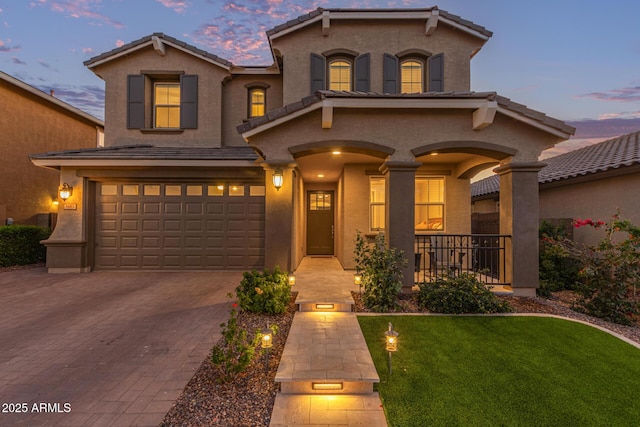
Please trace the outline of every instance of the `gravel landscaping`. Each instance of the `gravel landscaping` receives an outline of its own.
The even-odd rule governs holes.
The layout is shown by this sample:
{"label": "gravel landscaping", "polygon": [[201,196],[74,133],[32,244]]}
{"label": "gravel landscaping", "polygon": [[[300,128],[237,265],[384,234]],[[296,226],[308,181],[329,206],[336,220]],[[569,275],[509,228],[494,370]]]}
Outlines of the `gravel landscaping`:
{"label": "gravel landscaping", "polygon": [[[162,426],[268,426],[278,388],[275,382],[275,376],[295,310],[294,296],[291,301],[287,313],[281,316],[272,316],[242,312],[238,319],[248,331],[264,328],[267,322],[278,324],[279,330],[269,354],[268,367],[265,367],[265,355],[260,355],[237,381],[229,384],[218,384],[216,373],[207,358],[203,363],[163,421]],[[547,313],[577,319],[601,326],[640,343],[640,326],[631,327],[614,324],[573,311],[570,307],[575,297],[571,292],[559,292],[549,299],[500,296],[509,301],[516,313]],[[400,301],[399,313],[421,312],[413,298],[404,295]],[[355,293],[355,310],[359,312],[366,311],[360,302],[359,295]]]}

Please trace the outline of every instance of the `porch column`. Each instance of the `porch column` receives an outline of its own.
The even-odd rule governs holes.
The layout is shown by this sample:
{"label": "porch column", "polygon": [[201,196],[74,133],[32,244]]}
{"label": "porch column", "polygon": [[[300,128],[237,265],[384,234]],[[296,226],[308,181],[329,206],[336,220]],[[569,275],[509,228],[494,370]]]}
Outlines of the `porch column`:
{"label": "porch column", "polygon": [[500,233],[513,236],[505,244],[506,259],[505,272],[505,281],[511,283],[514,294],[520,296],[536,296],[536,290],[539,286],[538,245],[539,211],[538,172],[546,164],[538,162],[530,163],[511,163],[500,166],[493,171],[500,175]]}
{"label": "porch column", "polygon": [[[265,197],[265,268],[272,269],[277,266],[283,271],[290,271],[292,267],[292,251],[294,215],[293,192],[293,166],[289,164],[266,164],[262,165],[265,171],[265,184],[266,188]],[[273,183],[273,174],[277,168],[281,168],[283,175],[282,187],[278,190]]]}
{"label": "porch column", "polygon": [[385,232],[388,245],[402,251],[408,262],[403,271],[403,281],[402,292],[409,293],[414,283],[414,268],[415,214],[415,177],[417,168],[422,164],[420,162],[400,161],[387,161],[381,168],[381,172],[386,176],[385,206]]}

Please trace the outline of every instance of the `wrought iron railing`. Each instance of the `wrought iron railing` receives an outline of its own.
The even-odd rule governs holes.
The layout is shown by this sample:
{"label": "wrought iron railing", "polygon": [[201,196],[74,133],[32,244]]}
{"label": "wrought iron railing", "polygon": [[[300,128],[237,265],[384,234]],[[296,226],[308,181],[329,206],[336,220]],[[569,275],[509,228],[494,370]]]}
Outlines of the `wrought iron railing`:
{"label": "wrought iron railing", "polygon": [[464,272],[474,273],[478,279],[484,283],[492,285],[509,285],[506,280],[506,242],[512,237],[508,235],[486,234],[472,234],[466,235],[452,234],[415,235],[415,271],[415,281],[419,282],[433,280],[443,276],[454,276]]}

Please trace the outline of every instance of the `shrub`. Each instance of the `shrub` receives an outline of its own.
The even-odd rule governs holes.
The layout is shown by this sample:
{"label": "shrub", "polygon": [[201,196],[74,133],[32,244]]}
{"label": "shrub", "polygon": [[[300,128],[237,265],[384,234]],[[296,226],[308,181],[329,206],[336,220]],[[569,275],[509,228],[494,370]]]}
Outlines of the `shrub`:
{"label": "shrub", "polygon": [[418,303],[425,308],[432,312],[451,314],[476,313],[498,313],[511,311],[509,304],[501,300],[472,274],[462,273],[455,277],[441,277],[431,282],[426,281],[419,284]]}
{"label": "shrub", "polygon": [[[597,229],[604,228],[605,236],[597,245],[579,250],[585,261],[585,267],[580,273],[582,284],[577,290],[581,296],[577,302],[577,308],[585,313],[617,323],[627,325],[635,323],[634,315],[639,314],[636,292],[640,279],[640,227],[634,226],[630,221],[620,219],[620,215],[617,211],[608,222],[594,221],[590,219],[573,221],[575,227],[590,226]],[[623,232],[623,236],[618,235]]]}
{"label": "shrub", "polygon": [[9,226],[0,226],[0,267],[5,267],[17,265],[26,265],[45,261],[46,255],[46,247],[39,242],[46,239],[50,236],[51,231],[47,228],[25,225],[13,225]]}
{"label": "shrub", "polygon": [[561,245],[556,242],[568,240],[568,233],[564,226],[555,226],[547,221],[543,221],[539,229],[539,236],[540,240],[539,247],[539,275],[540,286],[536,293],[540,296],[550,297],[552,292],[575,289],[579,280],[579,272],[582,267],[582,263],[578,258],[574,256]]}
{"label": "shrub", "polygon": [[259,332],[256,332],[251,340],[248,337],[247,331],[242,329],[238,325],[238,314],[234,304],[230,314],[229,322],[220,324],[222,331],[222,339],[212,349],[210,361],[219,374],[219,381],[226,383],[233,381],[249,366],[253,359],[260,337]]}
{"label": "shrub", "polygon": [[407,261],[402,252],[394,248],[386,248],[384,234],[377,234],[374,245],[370,246],[358,232],[356,236],[355,254],[356,270],[362,277],[362,283],[364,290],[362,297],[363,304],[369,309],[376,312],[390,311],[396,307],[398,295],[402,286],[402,268],[407,265]]}
{"label": "shrub", "polygon": [[243,278],[236,291],[240,307],[244,310],[257,313],[276,314],[281,314],[285,312],[291,297],[290,293],[291,288],[288,282],[287,274],[282,272],[277,267],[272,271],[266,270],[262,273],[255,271],[247,272],[243,273]]}

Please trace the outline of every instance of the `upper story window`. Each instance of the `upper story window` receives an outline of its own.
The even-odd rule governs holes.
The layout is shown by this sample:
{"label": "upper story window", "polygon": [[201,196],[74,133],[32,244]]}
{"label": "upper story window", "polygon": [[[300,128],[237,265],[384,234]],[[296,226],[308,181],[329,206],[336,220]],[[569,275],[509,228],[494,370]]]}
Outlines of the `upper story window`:
{"label": "upper story window", "polygon": [[177,81],[176,83],[155,83],[154,88],[154,128],[180,128],[180,85]]}
{"label": "upper story window", "polygon": [[365,53],[361,54],[347,49],[332,49],[321,54],[311,53],[310,62],[310,83],[311,93],[321,90],[352,91],[370,92],[370,53]]}
{"label": "upper story window", "polygon": [[344,91],[348,91],[352,90],[352,66],[351,62],[345,59],[336,59],[329,62],[329,81],[328,88],[329,90]]}
{"label": "upper story window", "polygon": [[401,87],[400,89],[401,93],[419,93],[424,92],[424,65],[422,61],[415,59],[409,59],[401,62],[400,68],[401,80]]}
{"label": "upper story window", "polygon": [[256,117],[265,115],[266,98],[265,89],[261,88],[255,88],[250,90],[249,95],[249,117]]}
{"label": "upper story window", "polygon": [[137,75],[128,75],[127,90],[127,129],[139,129],[144,131],[161,130],[170,131],[197,128],[198,106],[198,76],[183,74],[177,71],[160,73],[148,72]]}

